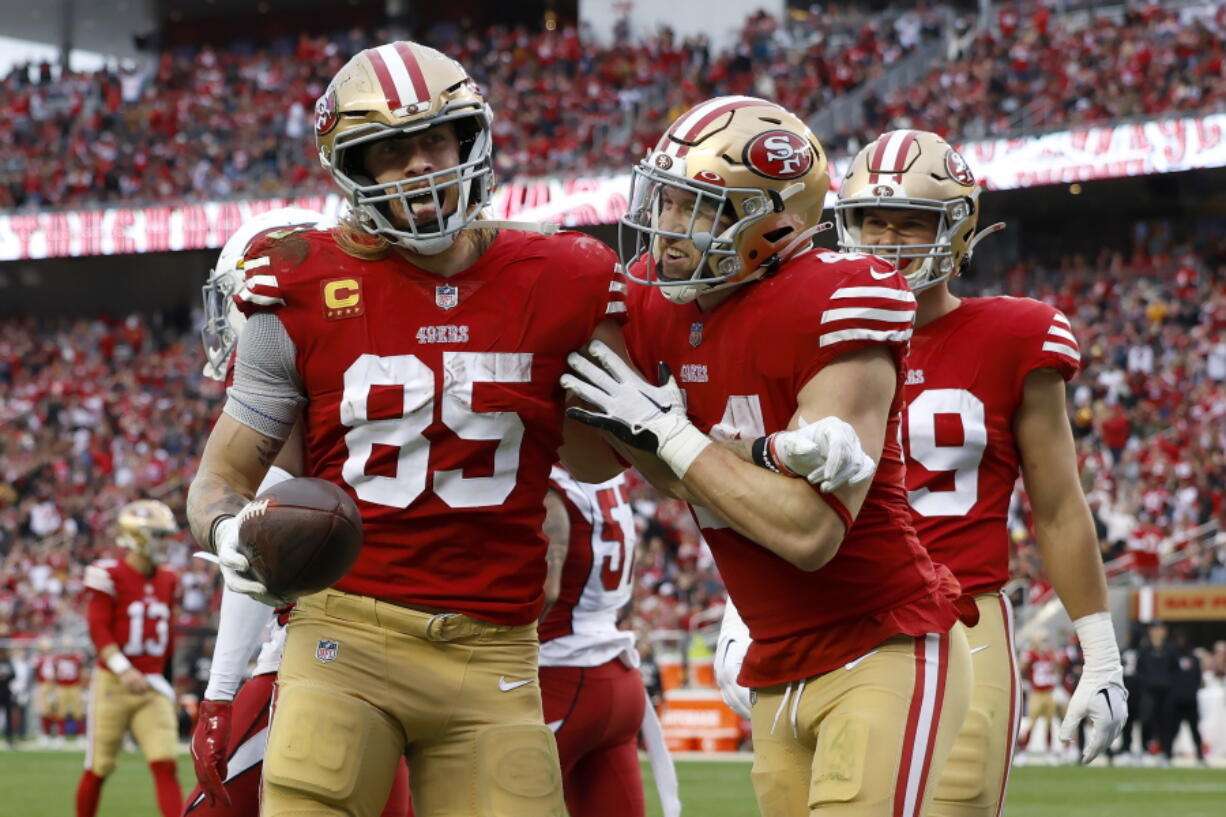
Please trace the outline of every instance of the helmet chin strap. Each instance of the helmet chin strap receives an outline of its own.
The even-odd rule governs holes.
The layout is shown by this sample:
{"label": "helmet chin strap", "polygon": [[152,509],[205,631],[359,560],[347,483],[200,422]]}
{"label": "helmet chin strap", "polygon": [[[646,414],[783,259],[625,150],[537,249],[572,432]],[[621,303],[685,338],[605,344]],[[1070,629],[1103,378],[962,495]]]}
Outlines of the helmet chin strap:
{"label": "helmet chin strap", "polygon": [[968,243],[966,255],[968,259],[972,256],[974,250],[981,241],[988,236],[996,232],[1004,230],[1007,225],[1003,222],[997,222],[984,229],[977,232]]}
{"label": "helmet chin strap", "polygon": [[490,219],[477,219],[461,228],[467,230],[488,228],[509,229],[537,233],[543,235],[553,235],[559,232],[561,228],[556,222],[540,221],[541,222],[532,221],[498,220]]}
{"label": "helmet chin strap", "polygon": [[832,228],[834,223],[827,221],[815,225],[799,233],[776,254],[781,263],[787,261],[795,255],[805,251],[810,248],[812,240],[815,236]]}

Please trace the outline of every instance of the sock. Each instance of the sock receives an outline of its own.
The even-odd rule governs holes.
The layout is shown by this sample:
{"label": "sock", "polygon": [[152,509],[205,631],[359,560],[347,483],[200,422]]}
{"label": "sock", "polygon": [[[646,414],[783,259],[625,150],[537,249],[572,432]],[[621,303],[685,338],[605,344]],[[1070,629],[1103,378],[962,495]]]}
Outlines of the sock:
{"label": "sock", "polygon": [[49,716],[44,716],[42,719],[42,727],[44,735],[48,737],[53,737],[56,733],[56,723],[55,719]]}
{"label": "sock", "polygon": [[94,817],[97,811],[102,785],[105,779],[98,776],[88,768],[81,777],[76,794],[76,817]]}
{"label": "sock", "polygon": [[179,817],[183,804],[183,797],[178,780],[175,761],[171,760],[153,762],[149,764],[154,778],[156,797],[162,817]]}

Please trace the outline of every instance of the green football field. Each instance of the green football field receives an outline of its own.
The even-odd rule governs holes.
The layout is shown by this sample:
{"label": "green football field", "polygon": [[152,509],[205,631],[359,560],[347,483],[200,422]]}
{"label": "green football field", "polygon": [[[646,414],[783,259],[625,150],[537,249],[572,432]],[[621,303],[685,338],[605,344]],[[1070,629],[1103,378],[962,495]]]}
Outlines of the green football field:
{"label": "green football field", "polygon": [[[1224,817],[1226,813],[1226,769],[1204,769],[1025,767],[1014,770],[1007,811],[1008,817]],[[73,812],[73,799],[83,755],[68,751],[0,752],[0,817],[69,817]],[[757,815],[749,781],[749,763],[741,761],[681,760],[677,765],[685,817],[753,817]],[[150,775],[139,755],[125,755],[104,790],[98,817],[157,817]],[[190,758],[180,757],[179,768],[185,794],[193,784]],[[648,782],[648,814],[658,817],[660,811],[652,787]]]}

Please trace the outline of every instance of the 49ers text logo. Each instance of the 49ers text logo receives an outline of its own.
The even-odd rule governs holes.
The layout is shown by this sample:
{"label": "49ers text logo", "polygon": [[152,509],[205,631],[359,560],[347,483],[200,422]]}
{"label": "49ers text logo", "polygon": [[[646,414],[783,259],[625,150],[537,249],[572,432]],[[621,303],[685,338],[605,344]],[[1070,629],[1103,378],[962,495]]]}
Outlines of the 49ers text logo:
{"label": "49ers text logo", "polygon": [[814,161],[812,145],[799,136],[786,130],[772,130],[761,133],[748,142],[743,153],[743,162],[752,171],[761,176],[774,179],[793,179],[804,175],[812,168]]}

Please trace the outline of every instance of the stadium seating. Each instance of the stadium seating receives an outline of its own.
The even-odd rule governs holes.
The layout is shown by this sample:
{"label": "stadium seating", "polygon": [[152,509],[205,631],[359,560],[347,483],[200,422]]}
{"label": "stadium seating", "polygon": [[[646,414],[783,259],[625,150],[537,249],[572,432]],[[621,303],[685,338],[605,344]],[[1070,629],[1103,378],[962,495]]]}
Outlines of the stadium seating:
{"label": "stadium seating", "polygon": [[[167,51],[147,73],[128,66],[92,73],[58,73],[49,65],[16,68],[0,84],[0,209],[76,208],[100,202],[168,202],[315,193],[332,189],[316,159],[312,130],[314,101],[347,56],[367,44],[357,32],[330,38],[305,36],[264,49]],[[759,11],[748,18],[736,47],[716,54],[701,37],[680,41],[667,29],[642,41],[597,48],[573,25],[551,31],[497,26],[482,30],[440,25],[424,38],[465,62],[496,104],[496,164],[500,178],[601,172],[630,165],[678,113],[710,95],[747,93],[773,98],[805,117],[882,72],[925,39],[942,35],[943,7],[923,3],[901,15],[897,7],[875,18],[855,11],[803,14],[783,22]],[[883,128],[915,125],[966,139],[1008,133],[1019,127],[1050,129],[1133,116],[1216,109],[1226,102],[1223,62],[1226,10],[1184,24],[1180,11],[1149,7],[1117,19],[1090,13],[1055,26],[1044,12],[961,35],[954,59],[936,65],[923,81],[883,97],[866,99],[863,131],[828,137],[826,148],[836,155],[852,151]]]}

